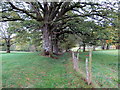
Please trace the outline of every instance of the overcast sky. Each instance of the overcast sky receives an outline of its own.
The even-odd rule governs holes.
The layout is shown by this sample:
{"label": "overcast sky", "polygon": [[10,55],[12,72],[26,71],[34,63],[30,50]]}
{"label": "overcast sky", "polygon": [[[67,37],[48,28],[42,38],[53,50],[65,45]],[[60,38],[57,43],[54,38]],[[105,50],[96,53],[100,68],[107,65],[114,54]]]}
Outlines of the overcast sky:
{"label": "overcast sky", "polygon": [[[118,0],[73,0],[73,1],[77,2],[78,1],[90,1],[97,2],[108,1],[112,2],[116,1],[120,1]],[[16,1],[20,2],[22,1],[33,2],[37,0],[8,0],[11,1]],[[58,2],[62,0],[47,0],[49,2],[57,2],[58,1]],[[44,0],[38,0],[41,2],[46,1]],[[7,0],[0,0],[3,1],[9,1]],[[69,2],[70,1],[72,0],[67,0],[65,0]]]}

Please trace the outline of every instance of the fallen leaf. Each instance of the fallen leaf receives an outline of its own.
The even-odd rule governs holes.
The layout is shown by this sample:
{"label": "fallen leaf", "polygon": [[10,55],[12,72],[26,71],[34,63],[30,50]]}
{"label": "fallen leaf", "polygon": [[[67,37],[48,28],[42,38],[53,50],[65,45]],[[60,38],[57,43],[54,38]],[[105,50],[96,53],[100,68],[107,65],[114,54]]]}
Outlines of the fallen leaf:
{"label": "fallen leaf", "polygon": [[28,80],[30,80],[30,78],[25,78]]}

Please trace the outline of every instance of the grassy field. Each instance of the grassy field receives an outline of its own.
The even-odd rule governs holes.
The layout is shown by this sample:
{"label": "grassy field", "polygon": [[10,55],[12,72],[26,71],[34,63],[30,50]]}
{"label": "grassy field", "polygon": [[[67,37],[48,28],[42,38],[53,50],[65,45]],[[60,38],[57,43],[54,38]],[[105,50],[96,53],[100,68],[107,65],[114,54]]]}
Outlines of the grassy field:
{"label": "grassy field", "polygon": [[2,79],[3,77],[2,86],[5,87],[10,88],[14,87],[35,88],[67,88],[84,87],[89,88],[92,86],[88,86],[84,81],[79,78],[81,77],[76,76],[76,73],[72,70],[72,66],[69,66],[70,57],[67,53],[62,56],[61,55],[59,59],[52,59],[48,57],[41,56],[37,53],[25,53],[21,52],[23,53],[13,53],[9,54],[3,53],[2,56]]}
{"label": "grassy field", "polygon": [[[118,51],[116,50],[108,50],[104,51],[95,51],[93,52],[92,65],[92,78],[93,84],[94,82],[97,86],[95,87],[110,88],[118,88],[118,81],[119,83],[118,76]],[[88,58],[88,56],[85,56],[89,54],[88,52],[84,52],[86,53],[81,53],[80,55],[80,59],[79,63],[80,62],[79,64],[80,70],[84,77],[85,73],[85,58]]]}
{"label": "grassy field", "polygon": [[[2,87],[7,88],[13,88],[11,87],[18,88],[23,88],[21,87],[28,88],[92,88],[93,86],[89,85],[87,85],[85,81],[81,78],[84,76],[85,72],[85,59],[88,52],[82,53],[80,54],[80,58],[79,62],[80,72],[84,72],[81,74],[80,74],[76,72],[72,69],[72,61],[71,57],[69,53],[65,53],[64,55],[59,56],[59,59],[53,59],[39,55],[39,53],[18,52],[17,52],[14,52],[9,54],[3,53],[1,53],[2,57]],[[97,51],[93,52],[93,65],[92,70],[93,76],[92,74],[93,80],[93,82],[97,83],[98,86],[94,86],[94,87],[106,87],[117,88],[118,78],[118,55],[117,50],[111,50],[107,51]]]}

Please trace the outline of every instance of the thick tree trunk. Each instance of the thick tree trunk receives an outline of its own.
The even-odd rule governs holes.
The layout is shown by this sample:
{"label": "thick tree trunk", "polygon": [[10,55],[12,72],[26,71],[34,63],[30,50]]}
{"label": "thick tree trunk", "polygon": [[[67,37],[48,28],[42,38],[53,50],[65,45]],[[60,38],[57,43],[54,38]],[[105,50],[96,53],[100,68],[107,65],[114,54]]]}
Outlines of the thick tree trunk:
{"label": "thick tree trunk", "polygon": [[48,55],[51,56],[52,54],[52,34],[49,29],[47,25],[45,25],[42,30],[43,30],[43,45],[44,55]]}
{"label": "thick tree trunk", "polygon": [[37,46],[35,45],[34,44],[35,48],[35,51],[38,52]]}
{"label": "thick tree trunk", "polygon": [[102,48],[102,50],[105,50],[105,45],[103,45]]}
{"label": "thick tree trunk", "polygon": [[93,46],[93,51],[97,50],[96,49],[96,46]]}
{"label": "thick tree trunk", "polygon": [[83,45],[83,52],[85,52],[86,46],[85,42]]}
{"label": "thick tree trunk", "polygon": [[118,45],[117,44],[116,49],[120,49],[120,45]]}
{"label": "thick tree trunk", "polygon": [[6,53],[10,53],[10,47],[11,46],[7,45]]}
{"label": "thick tree trunk", "polygon": [[7,41],[6,42],[6,53],[10,53],[10,45],[11,47],[10,42],[9,40]]}
{"label": "thick tree trunk", "polygon": [[105,50],[105,42],[103,40],[101,43],[101,49],[104,50]]}
{"label": "thick tree trunk", "polygon": [[109,50],[109,45],[107,43],[106,50]]}
{"label": "thick tree trunk", "polygon": [[58,55],[59,50],[58,47],[58,42],[56,38],[55,41],[54,39],[52,45],[53,43],[53,53],[56,55]]}

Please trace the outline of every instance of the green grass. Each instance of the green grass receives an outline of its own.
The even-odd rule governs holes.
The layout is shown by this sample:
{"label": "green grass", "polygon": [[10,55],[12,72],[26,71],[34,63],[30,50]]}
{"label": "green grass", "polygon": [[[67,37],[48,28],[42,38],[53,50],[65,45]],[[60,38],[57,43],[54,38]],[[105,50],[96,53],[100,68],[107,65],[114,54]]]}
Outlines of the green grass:
{"label": "green grass", "polygon": [[2,86],[6,88],[12,88],[12,87],[16,88],[20,87],[29,88],[73,88],[77,87],[79,88],[84,87],[89,88],[92,86],[88,86],[84,81],[79,78],[82,76],[76,76],[77,74],[73,71],[71,62],[70,57],[67,53],[62,56],[59,56],[59,59],[52,59],[48,57],[41,56],[37,53],[17,53],[13,52],[15,53],[5,54],[7,53],[2,53],[2,78],[3,78],[2,82]]}
{"label": "green grass", "polygon": [[2,55],[0,55],[0,90],[2,87]]}
{"label": "green grass", "polygon": [[[118,51],[116,50],[107,50],[105,51],[93,51],[92,66],[92,80],[97,86],[95,87],[110,88],[118,88],[118,81],[119,83],[118,76]],[[88,52],[84,52],[86,53],[81,53],[80,56],[79,66],[84,76],[85,74],[85,58],[86,58],[88,57],[84,55],[88,55]]]}
{"label": "green grass", "polygon": [[[18,52],[13,52],[9,54],[3,53],[1,53],[2,57],[2,87],[9,88],[13,88],[11,87],[18,88],[23,88],[21,87],[28,88],[90,88],[94,86],[88,85],[81,78],[86,75],[85,72],[85,60],[86,56],[84,55],[88,55],[88,52],[83,53],[80,53],[80,58],[79,62],[80,72],[84,72],[82,74],[78,73],[73,70],[72,61],[70,54],[66,53],[63,55],[59,56],[59,59],[54,59],[47,57],[42,56],[38,53]],[[113,88],[117,88],[117,83],[119,82],[118,77],[118,54],[117,50],[107,50],[105,51],[95,51],[93,52],[92,71],[92,80],[96,85],[93,87],[100,87],[105,88],[103,87]]]}

